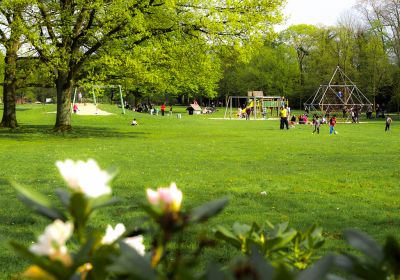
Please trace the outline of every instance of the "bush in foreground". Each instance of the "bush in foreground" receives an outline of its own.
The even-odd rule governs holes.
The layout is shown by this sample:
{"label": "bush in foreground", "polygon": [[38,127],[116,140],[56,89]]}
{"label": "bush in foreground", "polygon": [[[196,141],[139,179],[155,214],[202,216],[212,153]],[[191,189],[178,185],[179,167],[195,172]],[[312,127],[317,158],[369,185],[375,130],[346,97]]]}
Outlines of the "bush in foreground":
{"label": "bush in foreground", "polygon": [[[235,223],[231,229],[218,225],[213,232],[214,238],[208,238],[200,235],[196,237],[196,247],[191,252],[183,248],[183,241],[191,227],[205,222],[222,211],[228,202],[225,198],[209,202],[195,209],[185,210],[182,206],[183,194],[173,182],[168,188],[147,189],[147,202],[142,205],[150,222],[130,229],[120,223],[114,226],[108,225],[106,229],[94,229],[88,225],[93,213],[116,203],[109,185],[115,174],[109,171],[101,170],[95,161],[89,159],[87,162],[66,160],[55,163],[70,190],[57,189],[56,193],[61,202],[62,208],[58,208],[46,197],[25,187],[15,185],[21,199],[38,213],[51,220],[36,242],[28,248],[15,242],[11,244],[19,254],[28,260],[31,264],[21,276],[28,279],[274,279],[278,280],[297,279],[342,279],[333,275],[332,270],[357,279],[400,279],[400,246],[395,239],[389,238],[382,248],[373,239],[359,232],[350,230],[343,233],[349,244],[361,252],[364,256],[346,255],[329,255],[318,260],[318,251],[323,245],[322,229],[312,226],[304,233],[288,227],[286,223],[275,225],[269,224],[267,229],[255,223],[250,225]],[[225,265],[210,262],[205,269],[199,268],[199,258],[207,247],[212,247],[219,241],[226,242],[236,248],[238,256]]]}

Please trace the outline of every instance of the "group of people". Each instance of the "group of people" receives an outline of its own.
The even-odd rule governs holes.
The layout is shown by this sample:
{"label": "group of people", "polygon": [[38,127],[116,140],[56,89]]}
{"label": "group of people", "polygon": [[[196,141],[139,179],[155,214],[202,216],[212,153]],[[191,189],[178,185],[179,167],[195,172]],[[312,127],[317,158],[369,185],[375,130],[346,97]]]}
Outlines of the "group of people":
{"label": "group of people", "polygon": [[[146,103],[143,107],[141,106],[140,105],[137,109],[133,109],[133,111],[140,112],[150,112],[151,115],[156,114],[154,115],[158,115],[158,109],[154,106],[151,103],[148,107]],[[160,111],[162,116],[166,115],[165,114],[166,109],[166,105],[164,102],[160,107]],[[138,124],[138,123],[135,117],[130,124],[133,126],[137,126]],[[173,109],[172,105],[170,105],[169,110],[170,115],[172,115]],[[145,108],[148,110],[143,110],[143,108]]]}
{"label": "group of people", "polygon": [[249,106],[244,109],[243,110],[240,106],[238,109],[238,117],[241,118],[245,118],[246,120],[250,120],[251,112],[252,114],[253,108]]}
{"label": "group of people", "polygon": [[[286,129],[289,129],[289,125],[288,118],[290,115],[285,107],[282,106],[279,111],[280,115],[280,129],[283,130],[286,126]],[[325,117],[317,116],[319,115],[314,114],[313,118],[312,123],[314,126],[313,135],[316,131],[319,135],[321,123],[322,124],[326,123]],[[333,115],[329,120],[329,134],[337,134],[337,130],[336,132],[335,128],[337,120],[336,119],[336,115]],[[306,111],[303,115],[299,116],[299,124],[308,124],[308,115]],[[294,126],[295,123],[296,125],[296,117],[297,116],[293,115],[290,120],[290,124]]]}
{"label": "group of people", "polygon": [[[152,104],[140,104],[136,107],[132,106],[133,107],[129,106],[132,110],[133,111],[141,113],[149,113],[152,115],[158,115],[159,112],[161,112],[161,115],[164,116],[166,111],[166,107],[167,107],[165,103],[163,103],[160,107],[160,109]],[[169,111],[171,115],[172,114],[173,108],[171,104],[169,107]]]}

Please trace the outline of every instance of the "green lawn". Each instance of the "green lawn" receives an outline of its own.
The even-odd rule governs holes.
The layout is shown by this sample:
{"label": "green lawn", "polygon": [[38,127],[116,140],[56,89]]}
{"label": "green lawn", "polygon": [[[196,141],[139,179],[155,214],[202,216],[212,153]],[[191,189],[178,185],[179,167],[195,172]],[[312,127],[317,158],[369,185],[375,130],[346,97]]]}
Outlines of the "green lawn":
{"label": "green lawn", "polygon": [[[55,105],[26,105],[18,108],[18,118],[21,128],[14,131],[0,129],[0,268],[0,279],[7,279],[13,274],[24,269],[27,264],[9,248],[7,241],[12,239],[29,245],[44,228],[48,221],[30,212],[16,197],[15,191],[10,187],[10,180],[33,187],[54,198],[54,189],[64,184],[55,167],[55,161],[70,158],[75,160],[93,158],[98,161],[102,168],[116,167],[120,172],[112,184],[114,194],[121,199],[120,203],[97,214],[93,222],[97,226],[105,227],[109,223],[133,224],[141,214],[138,204],[145,199],[145,189],[149,187],[167,186],[173,181],[184,191],[184,205],[189,207],[198,205],[209,200],[225,196],[229,197],[230,203],[222,214],[209,222],[208,232],[214,224],[232,225],[235,221],[244,222],[257,221],[261,223],[267,220],[277,223],[287,221],[295,228],[304,229],[315,223],[324,228],[326,239],[325,251],[347,249],[340,235],[344,228],[359,228],[381,241],[389,234],[400,237],[400,167],[399,145],[400,127],[395,120],[391,133],[384,133],[384,120],[359,125],[337,124],[338,135],[328,135],[328,126],[323,126],[320,135],[312,135],[312,126],[298,126],[294,129],[280,131],[278,121],[233,121],[208,119],[223,116],[224,108],[213,115],[187,116],[181,107],[183,118],[154,116],[129,112],[123,116],[118,108],[104,105],[102,109],[114,112],[113,116],[72,116],[73,130],[70,134],[58,134],[51,131],[55,118]],[[207,257],[225,260],[232,250],[227,246],[222,246],[215,252],[208,252]],[[140,125],[136,127],[129,126],[134,116]],[[260,196],[261,191],[267,191],[267,196]]]}

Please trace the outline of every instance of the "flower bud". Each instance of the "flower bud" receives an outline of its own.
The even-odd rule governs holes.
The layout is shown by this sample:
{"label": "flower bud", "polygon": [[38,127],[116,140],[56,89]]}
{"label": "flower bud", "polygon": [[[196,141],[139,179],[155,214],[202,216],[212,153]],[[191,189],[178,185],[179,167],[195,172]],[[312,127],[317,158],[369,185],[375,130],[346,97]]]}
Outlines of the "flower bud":
{"label": "flower bud", "polygon": [[151,189],[147,189],[147,198],[150,204],[163,210],[163,211],[178,212],[180,211],[182,200],[182,193],[177,187],[175,183],[171,183],[170,188],[159,188],[155,191]]}

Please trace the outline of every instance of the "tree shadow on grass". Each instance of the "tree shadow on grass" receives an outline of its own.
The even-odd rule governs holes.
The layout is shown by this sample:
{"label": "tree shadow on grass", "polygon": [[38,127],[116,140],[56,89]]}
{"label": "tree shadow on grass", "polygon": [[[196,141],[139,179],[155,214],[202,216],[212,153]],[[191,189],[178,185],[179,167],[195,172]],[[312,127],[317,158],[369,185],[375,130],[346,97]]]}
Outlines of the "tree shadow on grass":
{"label": "tree shadow on grass", "polygon": [[0,128],[0,138],[25,141],[23,140],[31,140],[43,138],[47,139],[52,138],[56,138],[60,137],[68,139],[83,138],[133,138],[144,137],[147,133],[143,132],[131,131],[120,131],[115,129],[111,129],[107,127],[96,127],[78,126],[74,126],[72,130],[67,132],[54,132],[53,130],[54,126],[50,125],[24,125],[15,129]]}

